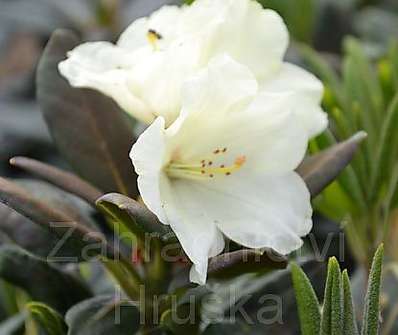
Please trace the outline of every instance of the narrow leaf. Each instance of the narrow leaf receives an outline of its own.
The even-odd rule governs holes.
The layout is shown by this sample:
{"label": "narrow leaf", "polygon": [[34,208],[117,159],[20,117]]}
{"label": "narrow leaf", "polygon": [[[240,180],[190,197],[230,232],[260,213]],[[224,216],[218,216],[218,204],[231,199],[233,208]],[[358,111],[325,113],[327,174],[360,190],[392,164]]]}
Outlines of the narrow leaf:
{"label": "narrow leaf", "polygon": [[344,317],[343,321],[344,327],[344,335],[359,335],[358,331],[352,297],[350,281],[347,270],[344,270],[342,274],[343,293],[344,301]]}
{"label": "narrow leaf", "polygon": [[138,310],[131,301],[118,301],[113,296],[99,296],[82,302],[70,309],[66,315],[66,322],[69,327],[68,335],[131,335],[136,334],[140,326],[140,316]]}
{"label": "narrow leaf", "polygon": [[384,252],[384,247],[382,244],[377,250],[373,259],[372,266],[370,272],[367,292],[365,301],[363,325],[361,335],[377,335],[379,327],[379,321],[380,305],[379,307],[382,268]]}
{"label": "narrow leaf", "polygon": [[56,268],[49,264],[44,260],[30,254],[18,247],[9,245],[0,246],[0,276],[9,282],[25,290],[34,300],[46,303],[60,313],[64,313],[69,308],[78,302],[91,296],[91,293],[85,285],[70,275]]}
{"label": "narrow leaf", "polygon": [[375,169],[371,181],[371,189],[373,196],[373,202],[377,197],[382,187],[384,186],[383,181],[387,181],[388,182],[391,177],[393,168],[398,156],[397,149],[398,151],[398,133],[395,126],[398,124],[398,93],[397,93],[391,103],[387,111],[387,114],[384,120],[380,140],[375,159]]}
{"label": "narrow leaf", "polygon": [[321,321],[321,335],[341,335],[343,330],[342,325],[342,316],[343,312],[342,299],[342,292],[341,277],[340,268],[336,258],[333,257],[329,260],[327,277],[324,298],[323,309]]}
{"label": "narrow leaf", "polygon": [[10,160],[10,164],[16,167],[20,168],[37,176],[72,194],[73,194],[85,200],[89,203],[94,205],[96,200],[104,194],[95,187],[73,174],[41,162],[25,157],[15,157]]}
{"label": "narrow leaf", "polygon": [[302,335],[319,335],[321,318],[320,309],[319,303],[314,290],[308,278],[304,272],[299,266],[294,263],[291,264],[292,278],[293,284],[295,292],[299,315],[300,321],[301,331]]}
{"label": "narrow leaf", "polygon": [[226,279],[227,278],[232,278],[240,274],[258,272],[274,269],[285,269],[287,266],[287,257],[277,254],[273,251],[268,249],[261,253],[255,250],[243,249],[236,251],[222,254],[210,259],[208,267],[208,271],[209,277]]}
{"label": "narrow leaf", "polygon": [[113,100],[93,90],[72,88],[58,72],[58,63],[65,59],[67,53],[80,43],[79,39],[71,32],[64,30],[57,30],[52,36],[45,50],[39,65],[37,74],[38,100],[51,134],[59,150],[63,156],[82,177],[95,185],[105,192],[112,192],[116,191],[133,197],[137,195],[136,178],[128,154],[134,141],[132,127],[125,114],[120,109]]}
{"label": "narrow leaf", "polygon": [[26,305],[30,313],[33,318],[46,333],[48,335],[67,335],[67,327],[61,315],[50,307],[45,304],[37,302],[32,302]]}
{"label": "narrow leaf", "polygon": [[[79,223],[72,217],[66,213],[44,203],[29,194],[25,189],[10,181],[0,177],[0,201],[31,220],[36,224],[45,229],[51,232],[61,239],[67,237],[68,249],[76,250],[76,257],[80,259],[82,256],[92,257],[97,255],[105,250],[109,256],[114,255],[114,250],[107,244],[104,236],[99,232],[91,229]],[[86,252],[83,254],[82,250],[86,247]],[[93,245],[98,247],[93,249]]]}

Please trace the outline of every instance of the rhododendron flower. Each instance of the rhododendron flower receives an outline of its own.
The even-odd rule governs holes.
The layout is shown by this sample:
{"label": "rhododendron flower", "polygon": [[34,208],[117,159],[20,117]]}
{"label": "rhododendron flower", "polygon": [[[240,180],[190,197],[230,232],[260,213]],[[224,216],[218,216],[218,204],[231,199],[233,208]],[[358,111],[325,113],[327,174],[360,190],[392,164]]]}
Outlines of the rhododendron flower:
{"label": "rhododendron flower", "polygon": [[147,18],[138,19],[122,34],[116,45],[108,42],[94,42],[81,45],[68,53],[68,59],[60,63],[59,70],[73,86],[93,88],[111,97],[125,110],[142,121],[149,124],[159,116],[163,117],[167,126],[174,122],[181,110],[181,88],[184,82],[201,69],[205,68],[212,59],[220,55],[227,54],[236,61],[248,67],[253,74],[262,90],[273,92],[295,92],[300,103],[300,122],[307,126],[315,116],[321,119],[322,127],[312,129],[310,124],[307,130],[310,137],[319,132],[327,122],[324,114],[319,113],[319,104],[322,94],[322,85],[315,77],[294,65],[282,62],[288,45],[288,33],[284,22],[276,12],[264,9],[255,0],[196,0],[192,6],[165,6]]}
{"label": "rhododendron flower", "polygon": [[260,90],[258,82],[251,71],[228,56],[220,56],[210,62],[209,66],[184,84],[182,91],[182,110],[175,122],[168,128],[164,117],[158,117],[139,138],[132,148],[131,158],[138,176],[138,184],[143,201],[158,217],[162,223],[170,225],[177,236],[184,250],[194,265],[191,271],[191,281],[203,284],[206,279],[208,258],[221,253],[224,247],[224,235],[247,248],[271,248],[282,254],[287,254],[303,245],[300,237],[307,234],[312,227],[310,196],[305,184],[295,171],[305,154],[308,141],[308,128],[321,130],[325,127],[323,120],[315,115],[306,125],[302,121],[302,97],[294,92],[268,92]]}

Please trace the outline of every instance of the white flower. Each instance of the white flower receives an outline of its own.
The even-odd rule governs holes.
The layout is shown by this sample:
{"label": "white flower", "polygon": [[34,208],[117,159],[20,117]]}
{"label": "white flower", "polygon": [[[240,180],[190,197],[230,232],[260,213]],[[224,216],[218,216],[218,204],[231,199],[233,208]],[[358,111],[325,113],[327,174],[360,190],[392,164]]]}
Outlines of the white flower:
{"label": "white flower", "polygon": [[305,155],[308,139],[307,127],[300,121],[302,112],[301,97],[295,93],[274,93],[259,91],[258,82],[249,69],[227,56],[221,56],[211,61],[209,66],[185,84],[182,91],[182,111],[177,120],[167,129],[164,117],[159,117],[138,139],[131,151],[131,158],[137,172],[140,192],[144,202],[158,217],[162,223],[169,224],[176,234],[183,248],[194,265],[191,271],[191,281],[203,284],[206,280],[208,258],[220,254],[224,247],[223,234],[245,247],[256,248],[270,247],[284,255],[302,246],[301,236],[307,235],[312,226],[311,215],[310,195],[303,181],[294,171]]}
{"label": "white flower", "polygon": [[[116,45],[106,42],[87,43],[79,46],[68,54],[68,59],[60,63],[59,70],[73,86],[96,89],[113,98],[124,109],[145,123],[150,123],[158,116],[164,116],[167,127],[177,118],[181,109],[181,88],[185,80],[207,66],[210,60],[219,55],[226,54],[250,69],[263,89],[272,92],[294,91],[300,95],[302,123],[308,124],[308,131],[310,136],[319,132],[327,122],[325,116],[319,112],[319,104],[322,94],[322,84],[313,76],[291,64],[283,63],[283,59],[288,43],[288,33],[285,25],[277,12],[263,9],[255,0],[196,0],[193,5],[180,7],[168,6],[162,8],[148,18],[142,18],[134,22],[122,35]],[[323,122],[322,127],[314,128],[313,118],[315,114]]]}

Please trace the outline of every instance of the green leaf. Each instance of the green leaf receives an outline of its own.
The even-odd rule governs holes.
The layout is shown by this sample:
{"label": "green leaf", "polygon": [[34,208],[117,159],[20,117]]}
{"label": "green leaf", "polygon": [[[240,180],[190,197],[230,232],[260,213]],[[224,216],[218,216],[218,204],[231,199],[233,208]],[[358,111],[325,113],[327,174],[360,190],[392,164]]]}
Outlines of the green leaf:
{"label": "green leaf", "polygon": [[396,128],[398,123],[398,93],[397,93],[391,103],[387,111],[383,124],[375,159],[375,169],[371,181],[371,188],[373,196],[372,201],[375,201],[380,194],[385,182],[390,182],[394,166],[398,157],[398,133]]}
{"label": "green leaf", "polygon": [[78,302],[91,296],[89,289],[81,282],[76,279],[72,276],[54,267],[43,260],[24,251],[18,247],[9,245],[0,246],[0,276],[14,285],[23,289],[36,301],[44,302],[59,312],[64,313],[69,308]]}
{"label": "green leaf", "polygon": [[32,302],[27,304],[27,308],[33,318],[46,333],[46,335],[67,335],[67,327],[61,315],[50,307],[42,303],[36,302]]}
{"label": "green leaf", "polygon": [[320,330],[320,323],[321,319],[320,308],[319,303],[314,290],[308,278],[304,272],[299,266],[292,262],[291,267],[292,275],[292,279],[296,297],[300,321],[302,335],[318,335]]}
{"label": "green leaf", "polygon": [[379,321],[380,305],[379,307],[382,268],[384,253],[384,246],[380,245],[375,254],[373,259],[372,266],[370,272],[367,292],[365,301],[363,325],[361,335],[377,335],[379,327]]}
{"label": "green leaf", "polygon": [[339,265],[336,258],[332,257],[329,261],[327,279],[326,283],[324,299],[322,316],[321,323],[321,335],[341,335],[343,331],[343,312],[342,289],[341,274]]}
{"label": "green leaf", "polygon": [[344,301],[344,315],[343,324],[344,326],[343,331],[344,329],[343,335],[359,335],[356,320],[353,303],[353,298],[352,298],[350,281],[347,270],[344,270],[342,274],[343,295]]}
{"label": "green leaf", "polygon": [[208,267],[208,277],[222,279],[233,278],[239,275],[248,273],[263,272],[274,270],[279,270],[287,268],[287,257],[280,255],[269,249],[261,251],[261,253],[255,250],[242,249],[237,251],[222,254],[210,259]]}
{"label": "green leaf", "polygon": [[341,84],[340,80],[337,75],[336,71],[331,67],[319,53],[310,47],[304,44],[300,44],[299,47],[300,56],[302,57],[305,64],[309,67],[312,72],[320,78],[323,82],[331,91],[339,103],[343,101],[342,96]]}
{"label": "green leaf", "polygon": [[19,335],[23,333],[24,325],[25,322],[27,317],[27,313],[26,312],[22,312],[9,318],[5,320],[0,323],[0,334],[3,335]]}
{"label": "green leaf", "polygon": [[298,1],[282,0],[258,0],[264,7],[273,9],[279,13],[284,19],[288,27],[289,31],[296,40],[311,43],[312,41],[315,28],[315,21],[319,3],[313,0],[302,0]]}
{"label": "green leaf", "polygon": [[375,71],[359,42],[353,38],[347,38],[344,43],[344,46],[347,54],[346,59],[346,65],[344,69],[347,97],[349,101],[356,100],[360,105],[360,116],[366,126],[365,130],[372,134],[372,129],[377,132],[377,128],[380,124],[384,107],[383,94]]}
{"label": "green leaf", "polygon": [[302,164],[298,167],[297,171],[306,183],[313,198],[317,195],[334,180],[338,177],[341,172],[349,165],[355,154],[358,148],[358,146],[366,137],[366,133],[362,132],[359,132],[349,139],[334,146],[318,154],[305,159]]}
{"label": "green leaf", "polygon": [[65,318],[69,328],[68,335],[132,335],[136,333],[140,326],[140,316],[137,308],[131,302],[125,301],[117,301],[114,297],[108,296],[98,296],[84,301],[75,306],[68,311]]}
{"label": "green leaf", "polygon": [[72,211],[61,210],[51,204],[51,201],[44,202],[33,196],[24,188],[6,179],[0,177],[0,202],[2,202],[44,229],[52,233],[58,238],[63,241],[63,246],[74,252],[71,256],[69,253],[68,257],[74,257],[70,261],[86,260],[91,257],[97,256],[105,251],[109,257],[113,256],[115,252],[107,242],[103,234],[92,228],[90,228],[80,223],[83,218],[72,215]]}
{"label": "green leaf", "polygon": [[157,236],[163,239],[167,239],[171,237],[171,232],[169,228],[161,223],[156,216],[145,207],[134,200],[121,194],[111,193],[103,196],[96,201],[96,205],[100,211],[112,219],[116,221],[116,224],[120,223],[142,241],[145,241],[146,235],[147,233],[154,237]]}
{"label": "green leaf", "polygon": [[63,30],[58,30],[52,36],[44,52],[37,71],[38,100],[53,138],[59,150],[63,156],[82,177],[92,183],[104,192],[119,192],[134,197],[138,194],[136,184],[136,178],[128,154],[134,141],[132,127],[125,114],[116,104],[113,100],[93,90],[72,88],[58,72],[58,63],[66,58],[66,53],[78,45],[80,41],[73,33]]}

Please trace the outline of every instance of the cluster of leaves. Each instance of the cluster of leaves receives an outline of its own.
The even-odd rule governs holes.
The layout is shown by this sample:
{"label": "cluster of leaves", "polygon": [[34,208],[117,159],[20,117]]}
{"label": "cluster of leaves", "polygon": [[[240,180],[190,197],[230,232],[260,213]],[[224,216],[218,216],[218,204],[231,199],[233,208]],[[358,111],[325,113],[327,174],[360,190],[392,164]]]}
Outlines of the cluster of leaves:
{"label": "cluster of leaves", "polygon": [[311,152],[316,152],[335,143],[337,139],[346,138],[360,129],[365,130],[368,135],[366,142],[351,164],[334,183],[323,192],[322,196],[317,199],[317,207],[327,216],[339,222],[346,218],[346,230],[355,254],[360,263],[365,265],[369,264],[375,248],[387,237],[394,222],[393,217],[398,205],[398,136],[395,128],[398,122],[398,49],[395,45],[386,56],[374,65],[359,42],[351,37],[345,40],[345,55],[341,67],[341,76],[318,54],[306,47],[301,48],[303,59],[309,66],[324,82],[326,86],[324,101],[324,107],[328,111],[331,123],[331,131],[325,133],[311,143]]}
{"label": "cluster of leaves", "polygon": [[[11,208],[21,215],[8,217],[25,230],[25,239],[14,229],[2,230],[0,253],[0,277],[26,293],[22,299],[14,299],[14,305],[32,301],[26,306],[42,330],[50,334],[132,334],[141,331],[182,334],[199,331],[199,322],[192,324],[175,324],[170,316],[173,311],[170,302],[174,296],[177,300],[177,312],[185,313],[187,303],[193,295],[200,302],[202,296],[208,293],[206,288],[192,288],[187,281],[189,264],[168,263],[161,256],[161,249],[166,246],[174,246],[173,250],[177,256],[182,256],[182,250],[166,226],[161,225],[155,216],[134,199],[138,195],[132,166],[126,154],[134,141],[133,122],[108,98],[92,90],[71,88],[58,73],[57,65],[65,56],[66,52],[81,43],[75,35],[67,31],[56,31],[48,44],[39,66],[37,78],[38,97],[46,123],[60,153],[69,163],[77,175],[28,158],[18,157],[11,160],[12,165],[35,175],[53,186],[36,181],[0,179],[0,200],[8,207],[3,207],[4,213],[11,213]],[[298,170],[307,184],[313,196],[319,194],[350,162],[362,137],[357,135],[307,159]],[[236,248],[231,252],[212,258],[209,264],[209,279],[214,282],[230,280],[232,285],[243,274],[262,274],[273,269],[284,269],[287,265],[287,259],[279,255],[276,262],[265,253],[261,256],[255,251]],[[96,275],[94,279],[80,270],[88,259],[97,260],[112,275],[124,293],[118,299],[96,286],[105,277]],[[11,334],[27,319],[23,307],[21,313],[0,326],[0,333]],[[133,264],[130,258],[132,248],[143,248],[147,234],[151,236],[150,249],[141,264]],[[68,265],[52,264],[45,257],[62,239],[64,243],[57,256],[68,257]],[[151,311],[154,295],[166,295],[166,302],[159,305],[159,324],[153,324]],[[142,304],[124,306],[125,299],[140,301],[140,289],[144,285],[146,293]],[[117,242],[117,249],[111,241],[122,239],[125,232],[134,238],[133,246]],[[115,325],[113,312],[121,307],[120,323]],[[250,287],[257,293],[256,280],[252,278]],[[108,282],[107,286],[111,293],[113,284]],[[71,258],[76,265],[70,270]],[[32,242],[31,235],[39,239]]]}
{"label": "cluster of leaves", "polygon": [[[304,272],[298,265],[292,264],[292,278],[296,295],[297,302],[301,325],[302,335],[331,335],[335,334],[350,335],[359,335],[353,303],[350,280],[346,269],[342,274],[339,265],[335,258],[330,258],[328,266],[328,270],[322,311],[316,295],[310,281]],[[364,311],[363,310],[362,335],[377,335],[379,330],[379,314],[380,310],[379,306],[382,268],[384,249],[382,244],[378,249],[375,254],[370,272]]]}

